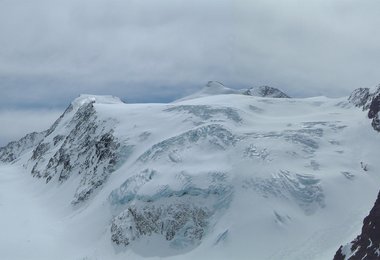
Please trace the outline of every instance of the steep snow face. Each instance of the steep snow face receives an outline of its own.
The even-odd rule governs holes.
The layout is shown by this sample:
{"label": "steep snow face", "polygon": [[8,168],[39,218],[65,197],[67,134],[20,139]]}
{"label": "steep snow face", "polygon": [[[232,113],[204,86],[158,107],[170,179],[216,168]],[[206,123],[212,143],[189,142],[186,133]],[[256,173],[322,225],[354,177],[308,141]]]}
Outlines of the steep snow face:
{"label": "steep snow face", "polygon": [[380,207],[380,192],[376,201],[368,216],[364,219],[361,234],[353,241],[345,246],[341,246],[335,255],[334,260],[339,260],[372,259],[380,259],[380,233],[379,228]]}
{"label": "steep snow face", "polygon": [[261,86],[259,87],[254,87],[249,89],[244,92],[243,93],[243,94],[253,96],[263,97],[278,98],[291,98],[283,92],[276,88],[271,87],[267,86]]}
{"label": "steep snow face", "polygon": [[367,125],[365,114],[344,99],[313,98],[303,99],[285,99],[219,93],[167,104],[126,104],[112,97],[82,96],[73,102],[65,112],[46,133],[44,138],[34,147],[25,149],[15,166],[22,165],[41,181],[31,184],[38,195],[34,199],[61,217],[58,222],[63,226],[61,236],[67,240],[76,242],[64,246],[62,250],[66,259],[115,259],[155,257],[169,257],[179,259],[331,259],[338,247],[357,231],[371,199],[376,194],[380,182],[377,163],[379,155],[377,146],[380,136]]}

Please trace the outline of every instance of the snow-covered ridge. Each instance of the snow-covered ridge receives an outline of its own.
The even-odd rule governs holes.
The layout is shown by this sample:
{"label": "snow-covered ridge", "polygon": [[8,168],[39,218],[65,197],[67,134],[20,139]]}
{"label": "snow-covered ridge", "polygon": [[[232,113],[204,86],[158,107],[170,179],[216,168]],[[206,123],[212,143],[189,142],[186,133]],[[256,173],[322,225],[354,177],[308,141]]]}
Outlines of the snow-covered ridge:
{"label": "snow-covered ridge", "polygon": [[[56,199],[58,205],[66,207],[67,212],[63,221],[67,237],[77,236],[81,250],[70,258],[137,259],[148,257],[172,257],[176,259],[287,259],[316,259],[331,258],[339,246],[356,231],[351,227],[360,222],[365,213],[352,214],[369,205],[369,200],[377,191],[380,181],[376,174],[378,155],[377,143],[380,137],[368,127],[362,111],[349,104],[346,98],[334,99],[319,97],[303,99],[260,97],[231,92],[219,83],[210,83],[209,89],[200,96],[167,104],[125,104],[117,98],[85,95],[74,100],[58,120],[36,141],[24,146],[19,142],[22,152],[16,154],[17,165],[23,165],[35,178],[39,178],[43,196]],[[266,88],[269,93],[280,93]],[[340,215],[349,217],[341,220]]]}
{"label": "snow-covered ridge", "polygon": [[259,97],[280,98],[291,98],[280,90],[276,88],[265,86],[254,87],[247,89],[238,89],[240,90],[229,88],[217,81],[209,81],[204,88],[197,92],[189,96],[180,99],[176,101],[176,102],[194,99],[204,97],[216,95],[236,94],[241,95],[255,96]]}
{"label": "snow-covered ridge", "polygon": [[85,104],[89,103],[108,104],[119,104],[124,102],[118,97],[107,95],[97,95],[81,94],[79,97],[74,100],[71,104],[72,105],[74,109],[76,109],[84,105]]}

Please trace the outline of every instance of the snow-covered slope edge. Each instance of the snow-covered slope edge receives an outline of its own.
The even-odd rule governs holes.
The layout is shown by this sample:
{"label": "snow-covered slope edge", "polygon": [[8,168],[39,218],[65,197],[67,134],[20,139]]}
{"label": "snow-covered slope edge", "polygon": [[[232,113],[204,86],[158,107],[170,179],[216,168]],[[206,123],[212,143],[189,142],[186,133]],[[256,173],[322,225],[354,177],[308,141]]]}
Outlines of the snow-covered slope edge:
{"label": "snow-covered slope edge", "polygon": [[[76,239],[84,250],[70,259],[85,258],[116,259],[152,257],[171,257],[175,259],[318,259],[331,258],[340,244],[357,231],[370,200],[376,193],[380,182],[377,176],[377,149],[378,135],[368,127],[362,112],[348,104],[345,99],[330,99],[321,97],[305,99],[286,99],[264,98],[241,95],[219,94],[168,104],[124,104],[116,99],[108,97],[83,96],[74,101],[58,121],[46,132],[46,136],[37,146],[24,151],[17,164],[24,164],[35,177],[41,178],[40,184],[50,188],[42,194],[56,202],[61,196],[74,204],[62,220],[68,239]],[[367,164],[367,172],[361,167]]]}
{"label": "snow-covered slope edge", "polygon": [[[364,220],[360,235],[359,235],[351,242],[339,248],[334,257],[334,260],[376,259],[380,259],[380,233],[378,229],[380,212],[380,193],[379,193],[374,205],[369,214]],[[356,106],[361,108],[365,111],[368,110],[368,118],[372,120],[372,126],[375,131],[380,131],[380,121],[379,117],[380,105],[380,85],[373,89],[365,88],[360,88],[353,91],[348,100]]]}
{"label": "snow-covered slope edge", "polygon": [[380,221],[380,192],[375,203],[368,216],[364,219],[361,234],[354,240],[350,243],[344,246],[341,246],[335,255],[334,260],[357,260],[355,259],[371,260],[380,259],[380,233],[379,229]]}

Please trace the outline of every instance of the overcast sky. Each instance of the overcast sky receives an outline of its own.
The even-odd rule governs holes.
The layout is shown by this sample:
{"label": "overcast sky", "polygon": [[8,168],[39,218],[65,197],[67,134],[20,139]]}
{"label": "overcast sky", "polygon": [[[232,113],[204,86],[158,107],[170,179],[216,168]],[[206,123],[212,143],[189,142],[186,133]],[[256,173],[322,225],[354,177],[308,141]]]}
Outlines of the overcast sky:
{"label": "overcast sky", "polygon": [[[74,98],[81,93],[106,94],[116,95],[129,102],[161,102],[170,101],[198,90],[209,80],[217,80],[232,88],[241,88],[266,84],[279,88],[293,96],[312,96],[316,95],[337,96],[348,95],[352,89],[359,87],[370,87],[380,82],[380,0],[372,0],[202,0],[182,1],[166,0],[0,0],[0,110],[23,110],[56,111],[64,108]],[[50,119],[38,125],[50,124]]]}

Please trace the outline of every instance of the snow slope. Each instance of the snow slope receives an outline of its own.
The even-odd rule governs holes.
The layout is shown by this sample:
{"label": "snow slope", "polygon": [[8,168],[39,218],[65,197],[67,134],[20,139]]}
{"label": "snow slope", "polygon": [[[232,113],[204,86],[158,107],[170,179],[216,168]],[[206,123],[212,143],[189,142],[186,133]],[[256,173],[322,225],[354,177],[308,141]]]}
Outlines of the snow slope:
{"label": "snow slope", "polygon": [[346,98],[332,99],[321,97],[302,99],[285,99],[265,98],[217,92],[167,104],[125,104],[114,97],[82,96],[75,100],[56,123],[48,130],[39,144],[31,148],[26,148],[13,163],[0,166],[0,207],[5,214],[0,214],[0,229],[7,231],[0,234],[0,259],[79,259],[204,259],[332,259],[337,248],[346,243],[360,231],[362,220],[373,204],[380,185],[377,143],[380,137],[370,126],[366,114],[349,103]]}

